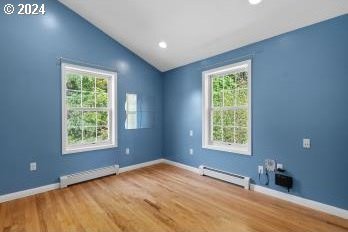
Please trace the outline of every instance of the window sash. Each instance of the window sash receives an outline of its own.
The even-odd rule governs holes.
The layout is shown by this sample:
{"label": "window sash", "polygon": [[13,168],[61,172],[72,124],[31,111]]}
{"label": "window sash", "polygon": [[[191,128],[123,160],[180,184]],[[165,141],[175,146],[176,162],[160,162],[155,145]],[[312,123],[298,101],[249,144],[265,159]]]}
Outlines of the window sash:
{"label": "window sash", "polygon": [[[220,124],[214,124],[213,119],[213,112],[223,112],[231,110],[235,112],[242,109],[242,110],[246,110],[249,108],[245,107],[220,107],[218,108],[214,108],[210,109],[209,114],[209,119],[210,117],[209,124],[209,133],[210,131],[209,141],[211,144],[231,146],[247,147],[249,143],[245,144],[238,143],[232,142],[228,142],[222,141],[224,138],[224,134],[223,129],[225,128],[229,128],[229,129],[233,128],[234,130],[238,128],[241,129],[247,129],[247,130],[249,134],[248,127],[248,122],[246,126],[244,126],[236,125],[236,116],[234,113],[233,125],[229,126],[230,125],[224,125],[223,121],[223,117],[221,117],[221,121]],[[213,131],[214,126],[221,127],[222,133],[222,140],[214,140]],[[235,142],[235,134],[233,139]]]}
{"label": "window sash", "polygon": [[[95,142],[84,142],[84,134],[86,126],[82,125],[82,132],[81,143],[73,144],[69,144],[68,138],[70,137],[66,136],[66,140],[65,140],[67,147],[75,148],[80,146],[87,145],[111,144],[112,135],[112,131],[110,130],[111,118],[113,112],[112,107],[110,103],[110,96],[111,98],[110,89],[110,78],[106,77],[94,76],[94,91],[86,91],[82,90],[82,72],[74,72],[70,71],[65,74],[64,78],[65,86],[67,82],[67,75],[71,74],[80,76],[81,81],[80,90],[72,90],[65,87],[65,102],[66,106],[65,108],[66,112],[65,113],[66,117],[65,120],[68,121],[68,112],[72,110],[82,112],[82,122],[83,120],[83,112],[96,112],[96,126],[95,124],[96,132]],[[97,124],[97,112],[105,112],[106,110],[108,113],[108,120],[107,124],[108,130],[108,140],[98,141],[97,131],[99,126]],[[97,94],[102,92],[98,92],[96,86],[96,82],[97,78],[100,79],[107,79],[107,92],[108,98],[107,107],[97,107]],[[81,93],[80,107],[73,107],[68,105],[66,101],[69,97],[66,95],[67,91],[73,91]],[[94,93],[94,107],[82,107],[83,103],[83,93]],[[68,134],[69,129],[66,125],[65,133]],[[83,74],[91,76],[91,73],[83,72]]]}
{"label": "window sash", "polygon": [[[103,149],[117,146],[115,135],[114,135],[116,126],[115,123],[116,120],[114,98],[115,85],[117,74],[111,72],[98,70],[65,63],[62,63],[62,106],[63,110],[62,121],[62,133],[63,141],[62,146],[63,154],[66,154],[84,151]],[[82,131],[81,142],[74,144],[69,144],[68,129],[74,127],[68,127],[68,111],[75,111],[84,113],[87,112],[96,112],[96,118],[95,125],[87,126],[83,124],[83,116],[81,116],[82,121],[80,127]],[[80,90],[68,89],[66,86],[69,74],[79,75],[81,79]],[[80,100],[80,106],[70,106],[67,102],[69,97],[67,95],[68,91],[75,91],[81,93]],[[85,91],[82,87],[82,75],[86,75],[94,77],[94,91]],[[83,107],[82,94],[88,92],[94,94],[94,107]],[[95,140],[92,142],[87,142],[83,137],[86,128],[96,128]],[[97,94],[101,94],[103,93],[107,94],[107,107],[97,107]],[[98,129],[104,126],[108,128],[108,140],[98,141]],[[107,125],[98,125],[98,112],[108,112]],[[97,79],[107,79],[107,87],[106,92],[97,91]]]}
{"label": "window sash", "polygon": [[[72,111],[71,110],[75,111],[82,112],[82,117],[81,115],[82,120],[82,124],[76,127],[72,126],[68,127],[68,125],[66,125],[66,134],[68,135],[68,132],[69,128],[82,128],[82,132],[81,141],[80,143],[73,144],[69,144],[68,141],[68,136],[66,138],[66,143],[68,147],[78,147],[82,145],[91,144],[95,145],[102,144],[111,144],[112,140],[112,133],[111,129],[112,115],[113,112],[112,109],[103,109],[105,110],[96,109],[92,110],[91,108],[84,110],[82,110],[86,108],[76,108],[71,109],[71,108],[66,110],[66,116],[67,114],[66,120],[68,123],[68,111]],[[96,116],[95,125],[91,126],[87,126],[83,124],[83,116],[84,112],[96,112]],[[84,129],[87,128],[95,128],[96,130],[96,138],[95,142],[84,142]],[[107,127],[108,129],[108,140],[98,141],[97,129],[101,127]],[[107,124],[105,125],[99,125],[98,122],[98,112],[108,112]]]}
{"label": "window sash", "polygon": [[[69,99],[70,98],[66,95],[68,91],[71,92],[76,92],[80,93],[80,106],[79,108],[104,108],[102,107],[98,107],[97,104],[97,95],[100,94],[105,94],[105,92],[101,91],[97,91],[97,79],[102,79],[107,80],[107,91],[106,93],[108,97],[108,101],[107,108],[113,108],[110,104],[110,98],[111,96],[112,98],[110,84],[111,86],[111,80],[110,76],[102,75],[99,73],[97,74],[93,72],[88,72],[84,70],[81,71],[81,69],[76,69],[78,70],[71,71],[67,71],[64,75],[65,89],[64,87],[65,93],[65,99]],[[80,89],[78,90],[73,89],[69,89],[66,87],[67,77],[69,74],[76,75],[80,77]],[[83,90],[83,75],[90,76],[88,77],[93,76],[94,80],[94,91]],[[94,95],[94,106],[90,107],[83,107],[83,93],[89,93]],[[71,107],[69,108],[77,108],[79,107]],[[69,107],[70,106],[66,106],[68,109]]]}
{"label": "window sash", "polygon": [[[222,133],[221,131],[222,140],[214,140],[213,131],[214,124],[213,123],[213,112],[216,111],[222,111],[222,112],[230,110],[235,111],[243,109],[246,110],[248,115],[248,105],[232,106],[225,106],[225,92],[232,91],[232,90],[225,90],[225,82],[223,79],[223,85],[221,91],[214,91],[213,80],[219,78],[224,79],[224,77],[228,75],[243,72],[247,72],[246,68],[239,68],[231,71],[224,71],[223,73],[219,73],[217,77],[213,75],[209,75],[209,88],[211,92],[209,101],[210,105],[209,112],[209,129],[210,127],[209,141],[211,144],[228,146],[235,147],[235,146],[242,147],[248,147],[248,142],[247,144],[235,143],[235,128],[247,128],[247,133],[249,133],[248,126],[244,127],[240,126],[231,126],[234,130],[233,137],[234,142],[227,142],[223,141],[224,139],[224,128],[228,128],[229,126],[223,126],[223,116],[221,119],[221,126]],[[222,106],[214,106],[213,97],[214,93],[222,93]],[[248,88],[237,88],[233,91],[234,93],[234,104],[237,104],[237,93],[241,90],[245,90],[249,91]],[[234,115],[234,124],[236,119]],[[248,101],[249,103],[249,98]]]}

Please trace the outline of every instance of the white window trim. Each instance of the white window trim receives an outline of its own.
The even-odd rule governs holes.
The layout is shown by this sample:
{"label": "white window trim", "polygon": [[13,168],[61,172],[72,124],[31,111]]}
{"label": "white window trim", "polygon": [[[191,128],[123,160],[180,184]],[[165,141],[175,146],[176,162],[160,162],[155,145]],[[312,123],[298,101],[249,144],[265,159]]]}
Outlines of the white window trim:
{"label": "white window trim", "polygon": [[[252,92],[252,76],[251,67],[252,63],[251,60],[244,61],[205,71],[202,74],[202,98],[203,102],[202,107],[202,148],[207,149],[217,150],[227,152],[240,154],[245,155],[252,155]],[[211,99],[210,82],[210,76],[214,74],[221,74],[240,69],[241,68],[245,68],[247,65],[248,79],[248,146],[242,146],[234,144],[231,145],[222,143],[221,144],[211,144],[209,140],[210,140],[210,113],[209,108],[211,104],[210,99]]]}
{"label": "white window trim", "polygon": [[[62,115],[62,153],[63,155],[82,152],[98,150],[111,148],[115,148],[118,146],[117,139],[117,102],[115,98],[117,90],[117,73],[115,72],[107,71],[78,65],[66,63],[61,63],[61,93]],[[111,135],[111,141],[106,143],[92,144],[85,144],[77,147],[71,146],[67,146],[67,138],[68,138],[66,129],[67,119],[67,111],[65,102],[66,98],[66,85],[65,81],[66,75],[68,69],[71,70],[76,70],[76,71],[92,73],[108,77],[111,84],[108,85],[108,93],[110,101],[110,107],[107,108],[112,110],[109,128],[111,128],[110,137]]]}

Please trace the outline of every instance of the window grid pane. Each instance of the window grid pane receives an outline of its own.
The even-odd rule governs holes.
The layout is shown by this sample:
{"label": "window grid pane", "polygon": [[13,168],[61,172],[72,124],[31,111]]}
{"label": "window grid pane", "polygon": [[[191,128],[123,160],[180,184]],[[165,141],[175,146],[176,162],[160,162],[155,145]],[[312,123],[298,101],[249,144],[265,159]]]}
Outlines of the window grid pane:
{"label": "window grid pane", "polygon": [[[212,119],[211,128],[213,141],[225,142],[232,143],[236,143],[237,140],[235,136],[236,132],[235,133],[236,128],[245,129],[247,129],[247,119],[246,110],[242,109],[243,110],[212,110]],[[225,135],[227,130],[225,129],[233,129],[233,132],[231,132],[233,135],[233,140],[231,140],[225,141],[223,138],[227,135]],[[243,115],[239,118],[236,118],[239,116],[237,115]],[[217,133],[221,133],[218,137]],[[241,112],[241,111],[246,111],[242,113]],[[222,139],[217,139],[217,138],[221,138]],[[219,130],[221,127],[221,131]]]}
{"label": "window grid pane", "polygon": [[[110,140],[110,113],[111,109],[105,111],[105,108],[109,108],[108,99],[108,78],[101,78],[90,75],[83,75],[71,73],[66,74],[66,109],[68,117],[67,120],[67,145],[88,144],[100,141],[104,142]],[[103,98],[102,103],[97,105],[97,94],[101,94]],[[69,119],[69,115],[73,111],[79,115]],[[99,116],[106,113],[107,116],[104,115],[102,120]],[[77,124],[76,120],[80,120],[80,124]],[[84,110],[86,107],[92,110]],[[98,80],[98,88],[97,88],[97,78]],[[101,126],[97,123],[103,124]],[[72,124],[73,120],[75,124]]]}
{"label": "window grid pane", "polygon": [[248,131],[248,113],[247,106],[248,104],[247,73],[245,72],[235,74],[227,74],[223,76],[214,76],[210,78],[212,83],[211,88],[211,105],[212,107],[210,111],[211,129],[211,141],[220,142],[238,144],[248,144]]}
{"label": "window grid pane", "polygon": [[[75,126],[75,127],[82,128],[82,134],[81,143],[94,143],[100,141],[105,141],[109,140],[110,136],[109,125],[109,112],[104,110],[89,111],[81,110],[74,110],[76,111],[80,111],[82,115],[81,125]],[[93,128],[95,132],[95,139],[93,140],[91,139],[92,129]],[[88,136],[90,136],[86,139],[85,137],[87,132],[85,131],[88,131]],[[102,139],[98,138],[102,136]],[[74,127],[69,127],[69,128],[73,128]]]}

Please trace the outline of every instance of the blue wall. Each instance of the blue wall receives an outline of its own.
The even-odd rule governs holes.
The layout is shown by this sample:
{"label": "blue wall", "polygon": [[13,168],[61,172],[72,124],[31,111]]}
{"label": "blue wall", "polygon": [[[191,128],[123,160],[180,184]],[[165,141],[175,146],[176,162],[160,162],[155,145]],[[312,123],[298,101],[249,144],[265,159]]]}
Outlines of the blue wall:
{"label": "blue wall", "polygon": [[[124,47],[119,44],[64,6],[56,1],[43,1],[46,5],[46,16],[30,16],[6,15],[0,12],[0,100],[1,105],[0,124],[0,195],[21,190],[40,186],[57,182],[60,175],[93,168],[119,163],[121,167],[137,163],[153,160],[161,157],[162,143],[162,102],[161,97],[156,97],[155,109],[156,113],[156,127],[151,129],[129,130],[124,130],[124,122],[125,118],[124,105],[126,91],[134,92],[148,96],[158,95],[162,97],[162,82],[161,73]],[[118,73],[118,136],[119,148],[61,156],[61,88],[60,67],[57,63],[57,57],[66,57],[117,69]],[[38,171],[29,173],[29,164],[33,161],[37,161]],[[130,147],[131,154],[127,156],[124,151],[126,147]],[[11,1],[13,5],[22,1]]]}
{"label": "blue wall", "polygon": [[[257,183],[257,167],[266,158],[272,158],[283,164],[295,179],[293,194],[348,209],[348,183],[345,179],[348,175],[348,156],[344,149],[348,140],[347,105],[348,94],[346,90],[348,83],[348,15],[343,16],[235,50],[163,73],[153,67],[58,2],[45,1],[47,12],[45,16],[21,16],[0,14],[0,81],[0,101],[1,105],[0,126],[0,194],[4,194],[57,182],[60,175],[118,163],[122,167],[159,158],[164,154],[166,158],[193,166],[204,164],[249,176]],[[57,63],[57,57],[66,57],[118,69],[118,148],[61,156],[61,110],[60,67]],[[248,58],[253,58],[253,157],[201,149],[201,71],[242,60]],[[154,97],[156,114],[155,129],[124,130],[125,115],[124,108],[125,95],[127,91]],[[304,137],[312,138],[312,148],[306,151],[300,146]],[[29,172],[29,162],[37,162],[39,171]],[[285,190],[271,183],[270,187],[281,191]],[[126,146],[130,148],[131,155],[124,155]],[[194,129],[194,137],[189,137],[189,129]],[[189,148],[194,148],[194,155],[189,155]],[[15,4],[21,1],[11,1]]]}
{"label": "blue wall", "polygon": [[[166,72],[164,76],[164,154],[168,159],[193,166],[204,164],[214,167],[249,176],[257,183],[257,165],[262,164],[264,159],[271,158],[281,163],[294,177],[294,187],[291,193],[314,200],[348,209],[348,155],[346,147],[348,139],[348,90],[348,14],[340,17],[285,34]],[[247,156],[210,150],[202,149],[201,127],[202,123],[201,105],[202,71],[245,59],[250,56],[253,61],[253,80],[252,94],[253,107],[252,118],[253,156]],[[309,151],[302,148],[302,138],[311,138],[312,147]],[[279,186],[274,186],[273,176],[270,187],[284,192]],[[194,137],[189,137],[189,129],[194,129]],[[194,155],[189,155],[189,147],[194,149]]]}

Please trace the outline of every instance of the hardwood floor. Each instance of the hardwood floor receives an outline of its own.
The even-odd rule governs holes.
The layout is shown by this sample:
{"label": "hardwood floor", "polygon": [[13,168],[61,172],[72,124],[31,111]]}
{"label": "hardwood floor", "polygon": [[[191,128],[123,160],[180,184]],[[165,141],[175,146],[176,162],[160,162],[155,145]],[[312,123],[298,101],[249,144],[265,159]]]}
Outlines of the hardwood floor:
{"label": "hardwood floor", "polygon": [[218,232],[229,231],[243,232],[260,231],[274,232],[293,231],[303,232],[308,231],[318,232],[323,231],[333,232],[338,231],[348,231],[348,220],[328,215],[287,202],[269,197],[255,192],[245,190],[230,184],[197,175],[188,171],[164,164],[160,164],[145,168],[76,185],[64,189],[51,191],[34,196],[0,204],[0,231],[70,231],[101,231],[105,232],[114,231],[145,231],[188,231],[192,232],[205,231],[214,231]]}

